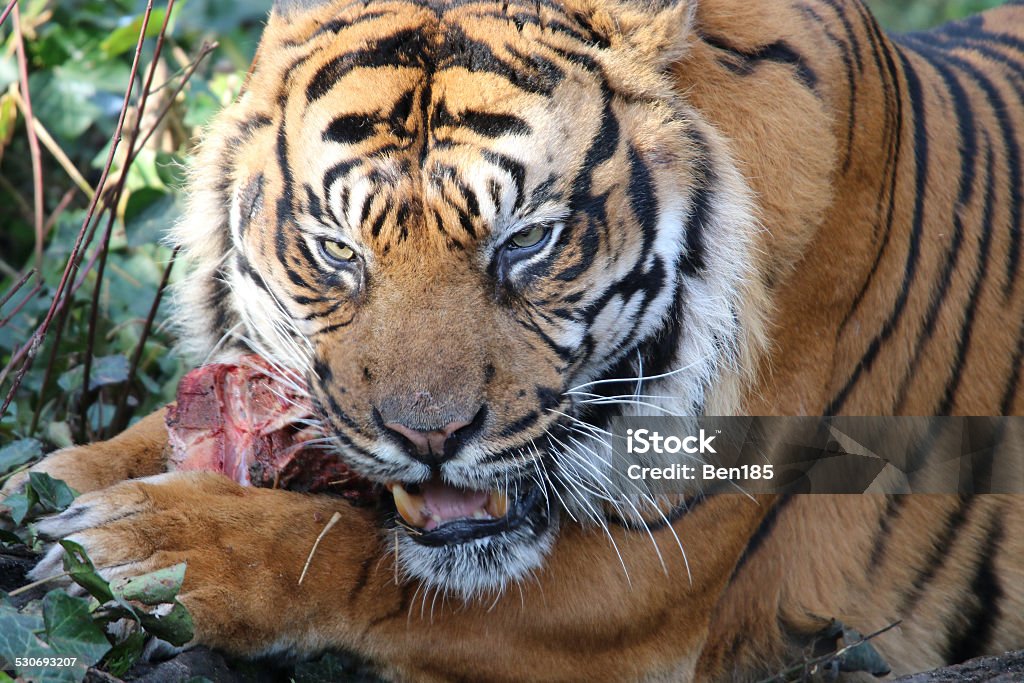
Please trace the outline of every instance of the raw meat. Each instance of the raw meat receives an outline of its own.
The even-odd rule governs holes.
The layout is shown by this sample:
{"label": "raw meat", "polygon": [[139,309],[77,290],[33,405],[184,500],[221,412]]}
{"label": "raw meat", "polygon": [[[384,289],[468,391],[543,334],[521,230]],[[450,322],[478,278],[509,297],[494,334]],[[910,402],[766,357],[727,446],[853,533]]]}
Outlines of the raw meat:
{"label": "raw meat", "polygon": [[300,378],[286,375],[257,356],[245,356],[236,364],[209,364],[191,371],[180,381],[176,404],[169,408],[166,419],[171,445],[171,469],[220,472],[244,485],[279,488],[301,491],[338,493],[356,502],[369,502],[375,497],[371,483],[355,474],[342,462],[337,452],[320,441],[310,442],[322,435],[311,423],[313,409],[308,399],[298,388],[305,384]]}

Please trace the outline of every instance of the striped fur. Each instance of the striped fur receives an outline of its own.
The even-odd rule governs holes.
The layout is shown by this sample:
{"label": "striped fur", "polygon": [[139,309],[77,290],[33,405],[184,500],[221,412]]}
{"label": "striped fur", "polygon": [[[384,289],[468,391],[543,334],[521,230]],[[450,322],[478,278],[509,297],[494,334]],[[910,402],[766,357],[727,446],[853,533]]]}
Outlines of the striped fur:
{"label": "striped fur", "polygon": [[[244,93],[212,126],[196,160],[190,211],[171,236],[194,265],[177,295],[184,340],[198,360],[254,351],[306,375],[329,432],[351,465],[376,480],[422,481],[431,471],[381,435],[383,421],[400,419],[423,428],[473,418],[474,436],[442,469],[446,480],[469,487],[547,483],[555,521],[546,532],[445,549],[424,548],[348,508],[302,591],[285,556],[302,555],[335,503],[280,492],[241,490],[201,477],[166,477],[98,492],[43,532],[84,539],[92,556],[122,558],[142,534],[123,510],[138,509],[191,572],[186,597],[203,642],[244,654],[346,647],[375,659],[388,677],[404,680],[756,680],[800,659],[835,619],[866,634],[900,620],[875,643],[897,674],[1024,645],[1024,501],[1020,495],[715,497],[687,506],[649,508],[647,522],[607,485],[601,429],[621,414],[1019,414],[1024,412],[1024,283],[1021,234],[1024,205],[1024,7],[1019,2],[929,33],[887,37],[859,0],[685,0],[657,3],[604,0],[375,0],[281,2],[269,22]],[[159,440],[153,420],[112,446],[100,444],[43,463],[86,491],[126,476],[107,463]],[[534,251],[510,252],[507,240],[538,225],[546,236]],[[251,580],[265,591],[258,605],[231,597]],[[324,241],[348,246],[355,260],[332,260]],[[222,541],[188,532],[213,525]]]}

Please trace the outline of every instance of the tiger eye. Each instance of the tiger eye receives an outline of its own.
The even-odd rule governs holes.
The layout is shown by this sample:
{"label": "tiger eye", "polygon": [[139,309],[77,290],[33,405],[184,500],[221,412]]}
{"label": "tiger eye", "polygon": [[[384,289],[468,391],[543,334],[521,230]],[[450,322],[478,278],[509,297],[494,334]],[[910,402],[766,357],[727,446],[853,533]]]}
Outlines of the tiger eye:
{"label": "tiger eye", "polygon": [[513,246],[517,248],[527,248],[535,246],[543,240],[547,233],[547,227],[542,225],[537,225],[514,234],[510,241]]}
{"label": "tiger eye", "polygon": [[322,245],[324,252],[331,258],[338,261],[352,261],[355,257],[355,252],[348,246],[340,242],[328,240],[323,240]]}

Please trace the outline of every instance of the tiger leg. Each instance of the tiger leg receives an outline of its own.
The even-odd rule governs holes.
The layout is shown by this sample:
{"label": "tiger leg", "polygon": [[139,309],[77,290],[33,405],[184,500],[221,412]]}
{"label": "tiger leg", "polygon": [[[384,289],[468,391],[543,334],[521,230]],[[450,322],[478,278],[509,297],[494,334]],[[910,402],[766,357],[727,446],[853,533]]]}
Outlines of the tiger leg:
{"label": "tiger leg", "polygon": [[[392,531],[383,529],[376,512],[335,498],[241,486],[218,474],[177,472],[125,483],[80,497],[65,513],[38,523],[39,533],[50,538],[68,538],[83,545],[95,563],[112,579],[182,562],[187,563],[182,599],[196,622],[196,641],[237,654],[309,653],[328,648],[345,648],[387,665],[386,676],[403,680],[633,680],[639,663],[671,680],[691,680],[714,606],[747,539],[769,505],[747,500],[707,500],[669,527],[647,533],[611,526],[608,537],[600,530],[567,525],[537,579],[510,586],[502,593],[466,602],[404,578],[395,561]],[[36,577],[59,571],[59,551],[53,551],[36,570]]]}

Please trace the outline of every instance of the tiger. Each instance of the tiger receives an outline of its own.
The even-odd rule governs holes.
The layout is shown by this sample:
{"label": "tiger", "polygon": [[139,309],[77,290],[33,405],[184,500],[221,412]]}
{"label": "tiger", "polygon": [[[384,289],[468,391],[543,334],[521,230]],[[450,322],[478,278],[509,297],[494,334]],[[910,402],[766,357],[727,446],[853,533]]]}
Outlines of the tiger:
{"label": "tiger", "polygon": [[[860,0],[276,0],[241,95],[214,120],[196,153],[187,211],[169,238],[192,266],[174,297],[184,345],[197,363],[255,353],[304,378],[330,453],[379,486],[379,507],[358,507],[336,497],[241,485],[214,473],[169,472],[163,409],[108,441],[61,450],[35,466],[83,493],[69,509],[37,524],[42,538],[75,540],[110,579],[186,562],[182,601],[194,617],[196,642],[244,657],[302,656],[336,648],[371,660],[386,680],[531,681],[605,680],[745,681],[783,672],[835,624],[878,635],[871,642],[894,676],[1024,646],[1024,498],[1014,495],[719,495],[651,500],[634,511],[604,479],[603,434],[615,417],[654,415],[1012,415],[1024,412],[1024,285],[1021,274],[1024,117],[1024,6],[1018,1],[925,33],[887,36]],[[53,548],[33,571],[36,579],[59,573],[60,547]]]}

